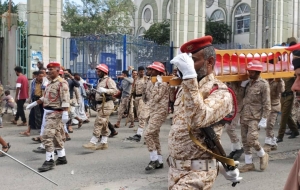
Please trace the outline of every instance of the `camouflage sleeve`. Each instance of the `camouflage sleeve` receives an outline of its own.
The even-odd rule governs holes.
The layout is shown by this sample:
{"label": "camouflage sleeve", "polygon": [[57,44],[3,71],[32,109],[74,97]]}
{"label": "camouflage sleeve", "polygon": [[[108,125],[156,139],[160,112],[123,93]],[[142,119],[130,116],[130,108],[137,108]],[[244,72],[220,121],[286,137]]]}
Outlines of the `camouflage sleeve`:
{"label": "camouflage sleeve", "polygon": [[228,90],[223,89],[219,89],[215,91],[211,94],[205,99],[204,99],[199,91],[198,86],[197,79],[190,79],[182,81],[183,95],[183,106],[184,106],[186,123],[190,124],[191,128],[201,128],[206,127],[221,120],[228,114],[231,112],[233,102],[232,97]]}
{"label": "camouflage sleeve", "polygon": [[116,84],[110,77],[107,82],[107,86],[108,88],[106,94],[113,95],[117,93],[118,91],[117,86],[116,88]]}
{"label": "camouflage sleeve", "polygon": [[269,114],[271,110],[271,104],[270,91],[270,87],[268,83],[264,83],[264,85],[262,87],[262,95],[261,93],[262,101],[262,105],[263,103],[262,108],[263,108],[262,111],[262,118],[268,118]]}
{"label": "camouflage sleeve", "polygon": [[280,94],[284,92],[285,90],[285,84],[283,80],[281,78],[279,82],[278,81],[277,89],[277,93]]}
{"label": "camouflage sleeve", "polygon": [[164,82],[158,86],[156,86],[153,88],[152,95],[153,93],[152,100],[156,103],[158,103],[163,97],[166,93],[169,93],[169,88],[167,83]]}
{"label": "camouflage sleeve", "polygon": [[66,108],[70,107],[70,99],[69,86],[67,82],[66,81],[62,81],[64,82],[61,82],[60,91],[61,106],[62,108]]}
{"label": "camouflage sleeve", "polygon": [[[2,85],[0,85],[0,97],[2,101],[2,97],[4,94],[3,90],[4,92],[4,90]],[[0,106],[1,106],[1,105],[0,104]]]}

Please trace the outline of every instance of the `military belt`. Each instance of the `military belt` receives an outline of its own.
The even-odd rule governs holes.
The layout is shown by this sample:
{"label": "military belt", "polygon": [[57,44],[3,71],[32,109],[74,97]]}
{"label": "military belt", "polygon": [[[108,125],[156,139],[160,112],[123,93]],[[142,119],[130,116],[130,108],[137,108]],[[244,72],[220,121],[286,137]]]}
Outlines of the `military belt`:
{"label": "military belt", "polygon": [[141,94],[136,94],[135,97],[141,97],[143,95]]}
{"label": "military belt", "polygon": [[170,156],[169,156],[167,160],[168,163],[170,167],[177,168],[175,169],[190,171],[190,170],[197,171],[205,171],[217,169],[217,164],[216,159],[207,159],[203,160],[199,159],[195,160],[177,160]]}

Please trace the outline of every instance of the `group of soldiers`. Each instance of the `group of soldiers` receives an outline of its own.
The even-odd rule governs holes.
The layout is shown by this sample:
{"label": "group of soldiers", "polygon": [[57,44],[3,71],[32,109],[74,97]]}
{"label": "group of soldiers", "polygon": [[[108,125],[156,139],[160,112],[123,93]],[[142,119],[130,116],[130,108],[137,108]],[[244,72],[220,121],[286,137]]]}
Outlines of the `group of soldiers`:
{"label": "group of soldiers", "polygon": [[[224,83],[218,80],[213,73],[216,59],[216,55],[211,36],[207,36],[187,42],[182,45],[179,54],[170,61],[178,69],[178,77],[183,79],[181,84],[175,88],[162,79],[166,70],[163,64],[159,62],[154,62],[146,68],[146,77],[142,66],[138,68],[138,75],[134,80],[128,79],[128,72],[123,71],[122,88],[118,89],[115,82],[109,76],[109,68],[105,63],[97,66],[97,74],[99,78],[96,89],[97,114],[91,139],[82,147],[93,150],[104,150],[108,148],[109,126],[109,119],[114,109],[114,96],[121,90],[122,92],[121,101],[118,112],[119,116],[115,128],[120,127],[120,121],[125,110],[131,105],[130,101],[134,102],[139,122],[138,128],[135,135],[126,139],[139,142],[143,136],[149,152],[150,161],[144,170],[148,172],[164,167],[159,135],[161,126],[165,121],[169,112],[169,105],[170,93],[176,93],[172,123],[168,138],[168,146],[169,154],[167,161],[169,166],[168,179],[168,189],[210,189],[214,182],[219,172],[228,180],[234,183],[239,183],[242,179],[238,173],[250,171],[255,169],[252,156],[252,148],[254,148],[260,160],[260,170],[265,170],[268,165],[268,152],[277,149],[277,143],[282,141],[283,135],[280,130],[277,139],[274,134],[273,129],[280,107],[280,99],[283,93],[287,90],[283,79],[271,79],[267,81],[259,77],[263,69],[261,62],[255,61],[250,62],[247,67],[249,80],[241,82]],[[64,142],[65,137],[64,126],[69,120],[70,96],[68,82],[58,75],[61,67],[59,63],[47,64],[49,83],[44,92],[44,96],[26,107],[30,109],[42,103],[45,111],[42,129],[42,141],[46,149],[46,160],[38,170],[42,172],[53,169],[55,165],[67,164]],[[224,125],[232,143],[232,151],[226,158],[216,154],[206,142],[212,140],[222,149],[219,143]],[[258,138],[259,128],[266,128],[266,135],[264,148],[260,145]],[[234,112],[238,113],[230,123],[224,124],[223,119]],[[238,159],[245,151],[245,165],[238,168]],[[235,130],[239,121],[241,125],[242,145]],[[291,127],[292,132],[290,137],[294,138],[300,134]],[[210,134],[215,138],[209,139],[204,129],[210,129]],[[220,162],[218,155],[228,161]],[[156,77],[156,83],[151,82],[151,77]],[[56,150],[58,158],[54,159],[54,150]],[[234,108],[235,100],[238,106]],[[231,93],[230,88],[236,93]],[[130,109],[128,114],[133,113]]]}

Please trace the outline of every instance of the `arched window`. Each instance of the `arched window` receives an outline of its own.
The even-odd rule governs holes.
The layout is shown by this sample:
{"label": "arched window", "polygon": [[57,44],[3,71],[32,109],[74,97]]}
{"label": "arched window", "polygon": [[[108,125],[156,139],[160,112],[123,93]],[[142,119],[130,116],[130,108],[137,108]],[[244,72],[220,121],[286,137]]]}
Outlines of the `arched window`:
{"label": "arched window", "polygon": [[244,33],[249,32],[250,26],[250,6],[244,3],[242,4],[241,4],[236,8],[234,16],[235,30],[235,34],[240,34]]}
{"label": "arched window", "polygon": [[217,22],[224,22],[225,18],[225,16],[223,12],[224,11],[219,10],[215,10],[217,11],[214,11],[210,18],[212,20],[210,21]]}
{"label": "arched window", "polygon": [[146,8],[144,12],[144,20],[147,24],[151,19],[152,15],[150,8]]}

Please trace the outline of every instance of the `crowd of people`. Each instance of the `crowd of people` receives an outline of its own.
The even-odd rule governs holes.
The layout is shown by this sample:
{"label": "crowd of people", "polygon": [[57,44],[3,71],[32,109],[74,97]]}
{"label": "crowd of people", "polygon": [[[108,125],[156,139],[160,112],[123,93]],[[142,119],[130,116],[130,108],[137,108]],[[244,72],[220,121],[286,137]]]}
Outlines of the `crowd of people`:
{"label": "crowd of people", "polygon": [[[290,139],[296,138],[299,134],[298,130],[300,121],[297,114],[296,122],[291,114],[294,106],[296,110],[299,106],[298,101],[294,101],[294,96],[299,96],[292,87],[295,82],[295,78],[266,80],[260,77],[263,67],[259,61],[249,61],[247,68],[249,79],[245,81],[224,83],[215,78],[214,71],[216,55],[211,36],[207,36],[184,43],[181,47],[179,54],[171,60],[175,70],[169,75],[183,79],[181,84],[177,86],[172,86],[163,78],[168,74],[163,63],[159,62],[154,62],[146,67],[140,66],[136,71],[132,68],[123,71],[117,84],[109,75],[109,67],[105,64],[98,64],[95,73],[99,78],[95,89],[87,87],[86,81],[82,79],[78,73],[73,73],[68,69],[63,68],[59,63],[49,63],[45,69],[42,63],[38,64],[39,71],[33,72],[34,78],[29,86],[26,76],[22,74],[22,68],[16,66],[15,71],[17,76],[15,100],[0,86],[1,101],[6,101],[5,112],[10,108],[15,116],[11,123],[29,128],[20,135],[30,136],[32,130],[40,130],[40,135],[31,139],[42,144],[33,152],[46,153],[46,160],[38,170],[44,172],[53,169],[55,165],[67,164],[64,142],[72,139],[69,134],[73,132],[72,124],[76,124],[80,129],[84,123],[90,123],[84,101],[88,94],[94,94],[97,115],[94,124],[92,138],[82,147],[91,150],[103,150],[108,149],[108,139],[117,135],[116,129],[121,127],[121,118],[126,118],[125,127],[128,123],[130,128],[135,128],[134,122],[139,122],[135,133],[125,140],[140,142],[143,136],[149,153],[149,162],[145,168],[147,173],[164,167],[163,158],[159,136],[161,127],[167,118],[168,114],[172,112],[172,125],[168,138],[168,146],[169,154],[167,161],[169,166],[168,181],[169,189],[210,189],[215,181],[218,171],[229,181],[237,183],[243,179],[238,174],[254,170],[252,148],[260,159],[260,170],[264,171],[268,166],[269,157],[267,153],[278,149],[278,143],[283,142],[284,135],[288,134]],[[203,129],[210,129],[214,142],[219,142],[224,127],[231,141],[231,152],[223,158],[222,163],[215,157],[215,153],[206,142],[210,140]],[[114,125],[110,121],[110,117],[115,108],[115,101],[119,101],[117,121]],[[266,129],[265,141],[263,147],[258,140],[259,130]],[[277,137],[274,133],[274,126],[281,112],[280,128]],[[11,145],[0,138],[3,151],[7,152]],[[238,160],[245,152],[245,165],[239,166]],[[30,110],[28,123],[24,111],[24,104],[27,100],[26,110]],[[237,134],[236,129],[240,124],[241,134]],[[226,117],[233,119],[229,122],[224,122]],[[151,77],[156,77],[156,82],[151,81]],[[17,106],[17,110],[14,114],[15,101]],[[300,56],[296,50],[294,57]],[[217,143],[218,148],[222,149],[221,144]],[[18,124],[19,117],[23,121]],[[286,125],[291,131],[286,131]],[[58,157],[54,159],[55,151]]]}

